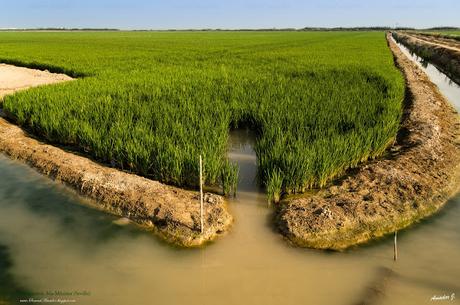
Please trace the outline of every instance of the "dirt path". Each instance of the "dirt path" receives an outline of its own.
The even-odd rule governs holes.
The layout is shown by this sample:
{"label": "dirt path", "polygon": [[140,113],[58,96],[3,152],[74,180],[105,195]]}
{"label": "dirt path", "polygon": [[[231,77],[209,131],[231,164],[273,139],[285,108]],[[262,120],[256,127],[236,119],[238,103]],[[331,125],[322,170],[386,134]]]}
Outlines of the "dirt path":
{"label": "dirt path", "polygon": [[459,127],[460,121],[457,113],[429,80],[422,70],[403,54],[393,40],[387,39],[395,58],[395,62],[405,75],[407,91],[404,109],[404,115],[397,141],[386,158],[370,162],[354,171],[340,181],[314,195],[287,199],[279,205],[276,214],[277,224],[282,234],[297,245],[316,248],[340,250],[384,235],[404,228],[421,219],[436,212],[459,189],[460,173],[460,140]]}
{"label": "dirt path", "polygon": [[455,49],[460,50],[460,41],[443,37],[431,35],[429,35],[421,33],[415,33],[414,36],[418,38],[423,40],[441,45],[447,46]]}
{"label": "dirt path", "polygon": [[[31,137],[19,127],[0,117],[0,151],[13,158],[27,163],[42,173],[68,185],[82,194],[94,200],[94,206],[119,216],[126,217],[143,226],[150,228],[167,241],[184,246],[197,246],[215,238],[221,233],[227,230],[232,222],[232,217],[227,211],[223,197],[212,194],[205,194],[204,232],[200,233],[200,204],[198,192],[188,191],[163,184],[99,164],[87,158],[48,144],[39,141]],[[30,87],[67,81],[73,79],[65,75],[52,73],[0,64],[0,97]]]}
{"label": "dirt path", "polygon": [[451,41],[447,41],[444,39],[431,36],[427,36],[414,34],[410,33],[411,34],[407,33],[405,34],[417,40],[423,41],[425,43],[440,47],[447,49],[449,49],[460,53],[460,42]]}
{"label": "dirt path", "polygon": [[37,86],[57,83],[67,81],[73,80],[74,79],[64,74],[51,73],[47,71],[43,71],[14,66],[0,63],[0,98],[6,95],[14,92],[19,90],[23,90],[28,88]]}

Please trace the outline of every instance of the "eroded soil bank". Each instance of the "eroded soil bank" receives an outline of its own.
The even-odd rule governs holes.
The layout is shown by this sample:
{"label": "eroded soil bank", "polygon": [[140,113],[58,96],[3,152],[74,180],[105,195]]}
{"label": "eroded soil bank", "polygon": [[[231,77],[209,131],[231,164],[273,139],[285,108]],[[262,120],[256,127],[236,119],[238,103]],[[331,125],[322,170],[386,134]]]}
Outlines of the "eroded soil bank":
{"label": "eroded soil bank", "polygon": [[[221,233],[227,230],[232,221],[232,217],[227,211],[223,197],[213,194],[205,194],[204,215],[204,232],[201,234],[199,193],[169,186],[157,182],[101,165],[86,158],[34,139],[19,127],[0,117],[0,151],[13,158],[27,163],[42,173],[66,184],[77,190],[78,192],[95,200],[94,205],[118,216],[126,217],[139,224],[151,228],[167,241],[184,246],[196,246],[213,239]],[[70,77],[47,72],[27,69],[1,64],[0,69],[0,98],[15,91],[35,86],[70,80]]]}
{"label": "eroded soil bank", "polygon": [[405,74],[407,88],[403,119],[396,143],[384,158],[370,162],[351,173],[343,179],[313,195],[296,198],[289,198],[281,202],[276,211],[276,221],[280,232],[296,245],[324,249],[340,250],[406,227],[420,219],[434,213],[458,190],[460,155],[459,117],[456,111],[444,98],[421,70],[399,50],[398,46],[387,36],[388,42],[394,56],[396,64]]}
{"label": "eroded soil bank", "polygon": [[446,39],[423,35],[419,35],[411,33],[406,33],[394,32],[393,36],[395,40],[401,43],[414,52],[426,60],[430,61],[457,83],[460,84],[460,42],[453,40]]}

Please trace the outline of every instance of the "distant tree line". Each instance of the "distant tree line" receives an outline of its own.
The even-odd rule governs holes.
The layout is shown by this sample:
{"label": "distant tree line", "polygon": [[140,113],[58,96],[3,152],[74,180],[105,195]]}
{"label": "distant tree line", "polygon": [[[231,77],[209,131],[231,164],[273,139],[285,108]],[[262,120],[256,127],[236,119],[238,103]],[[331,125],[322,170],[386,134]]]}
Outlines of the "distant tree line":
{"label": "distant tree line", "polygon": [[[292,28],[271,28],[249,29],[244,28],[238,29],[220,29],[218,28],[214,29],[210,28],[200,29],[169,29],[165,30],[145,29],[135,29],[131,31],[193,31],[197,32],[216,31],[378,31],[401,30],[435,31],[460,30],[460,28],[456,27],[443,26],[419,29],[411,27],[391,27],[375,26],[373,27],[305,27],[300,29]],[[9,29],[0,29],[3,31],[122,31],[121,29],[113,28],[76,28],[54,27],[50,27],[46,28],[31,28],[17,29],[13,28]]]}
{"label": "distant tree line", "polygon": [[50,27],[46,28],[15,28],[7,29],[9,28],[4,29],[0,29],[2,31],[118,31],[121,29],[111,28],[71,28],[59,27],[57,28],[53,27]]}

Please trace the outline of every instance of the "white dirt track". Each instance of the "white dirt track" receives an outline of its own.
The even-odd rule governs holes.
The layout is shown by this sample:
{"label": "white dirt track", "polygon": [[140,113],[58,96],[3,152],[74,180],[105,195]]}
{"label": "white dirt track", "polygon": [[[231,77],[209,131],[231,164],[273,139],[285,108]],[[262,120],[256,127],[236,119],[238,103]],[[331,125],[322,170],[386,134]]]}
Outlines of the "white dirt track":
{"label": "white dirt track", "polygon": [[73,80],[70,76],[63,74],[51,73],[51,72],[14,66],[0,63],[0,98],[8,94],[10,94],[16,91],[38,86]]}

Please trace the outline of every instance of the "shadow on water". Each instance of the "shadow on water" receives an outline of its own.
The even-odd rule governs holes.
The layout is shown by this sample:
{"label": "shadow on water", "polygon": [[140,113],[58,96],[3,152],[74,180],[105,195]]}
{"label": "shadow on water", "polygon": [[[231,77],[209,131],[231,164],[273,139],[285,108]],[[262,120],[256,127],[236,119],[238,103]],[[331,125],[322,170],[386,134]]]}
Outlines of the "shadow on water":
{"label": "shadow on water", "polygon": [[1,302],[10,303],[14,303],[17,299],[22,298],[27,298],[31,296],[28,289],[17,283],[13,276],[10,272],[10,270],[13,265],[9,251],[8,247],[0,244],[0,304],[4,304]]}
{"label": "shadow on water", "polygon": [[[98,210],[90,199],[83,198],[67,187],[43,177],[39,177],[23,180],[22,172],[17,170],[18,165],[28,171],[33,171],[22,164],[17,164],[0,155],[0,170],[2,174],[0,181],[0,203],[4,209],[20,207],[38,219],[47,220],[52,219],[54,225],[61,229],[63,235],[70,234],[72,240],[78,243],[88,251],[92,251],[105,243],[109,243],[121,236],[126,236],[130,238],[145,236],[145,231],[134,224],[129,224],[122,226],[116,224],[117,217]],[[157,243],[178,251],[187,250],[179,247],[172,247],[166,242],[152,234],[147,235],[152,239],[152,243]],[[86,228],[68,232],[67,228]]]}
{"label": "shadow on water", "polygon": [[259,182],[257,166],[257,157],[254,148],[256,141],[256,132],[247,127],[244,128],[232,129],[229,134],[228,147],[228,157],[230,161],[238,164],[239,170],[238,190],[236,198],[229,198],[229,203],[237,206],[244,204],[256,206],[266,210],[265,221],[265,226],[273,232],[276,231],[273,220],[274,216],[273,210],[269,206],[264,187],[260,186]]}
{"label": "shadow on water", "polygon": [[248,195],[248,193],[252,193],[254,195],[264,193],[264,189],[259,185],[257,169],[257,157],[254,148],[256,140],[256,136],[255,132],[248,128],[242,129],[234,129],[230,131],[228,143],[228,156],[229,160],[238,164],[239,168],[238,195],[242,193],[242,196]]}

